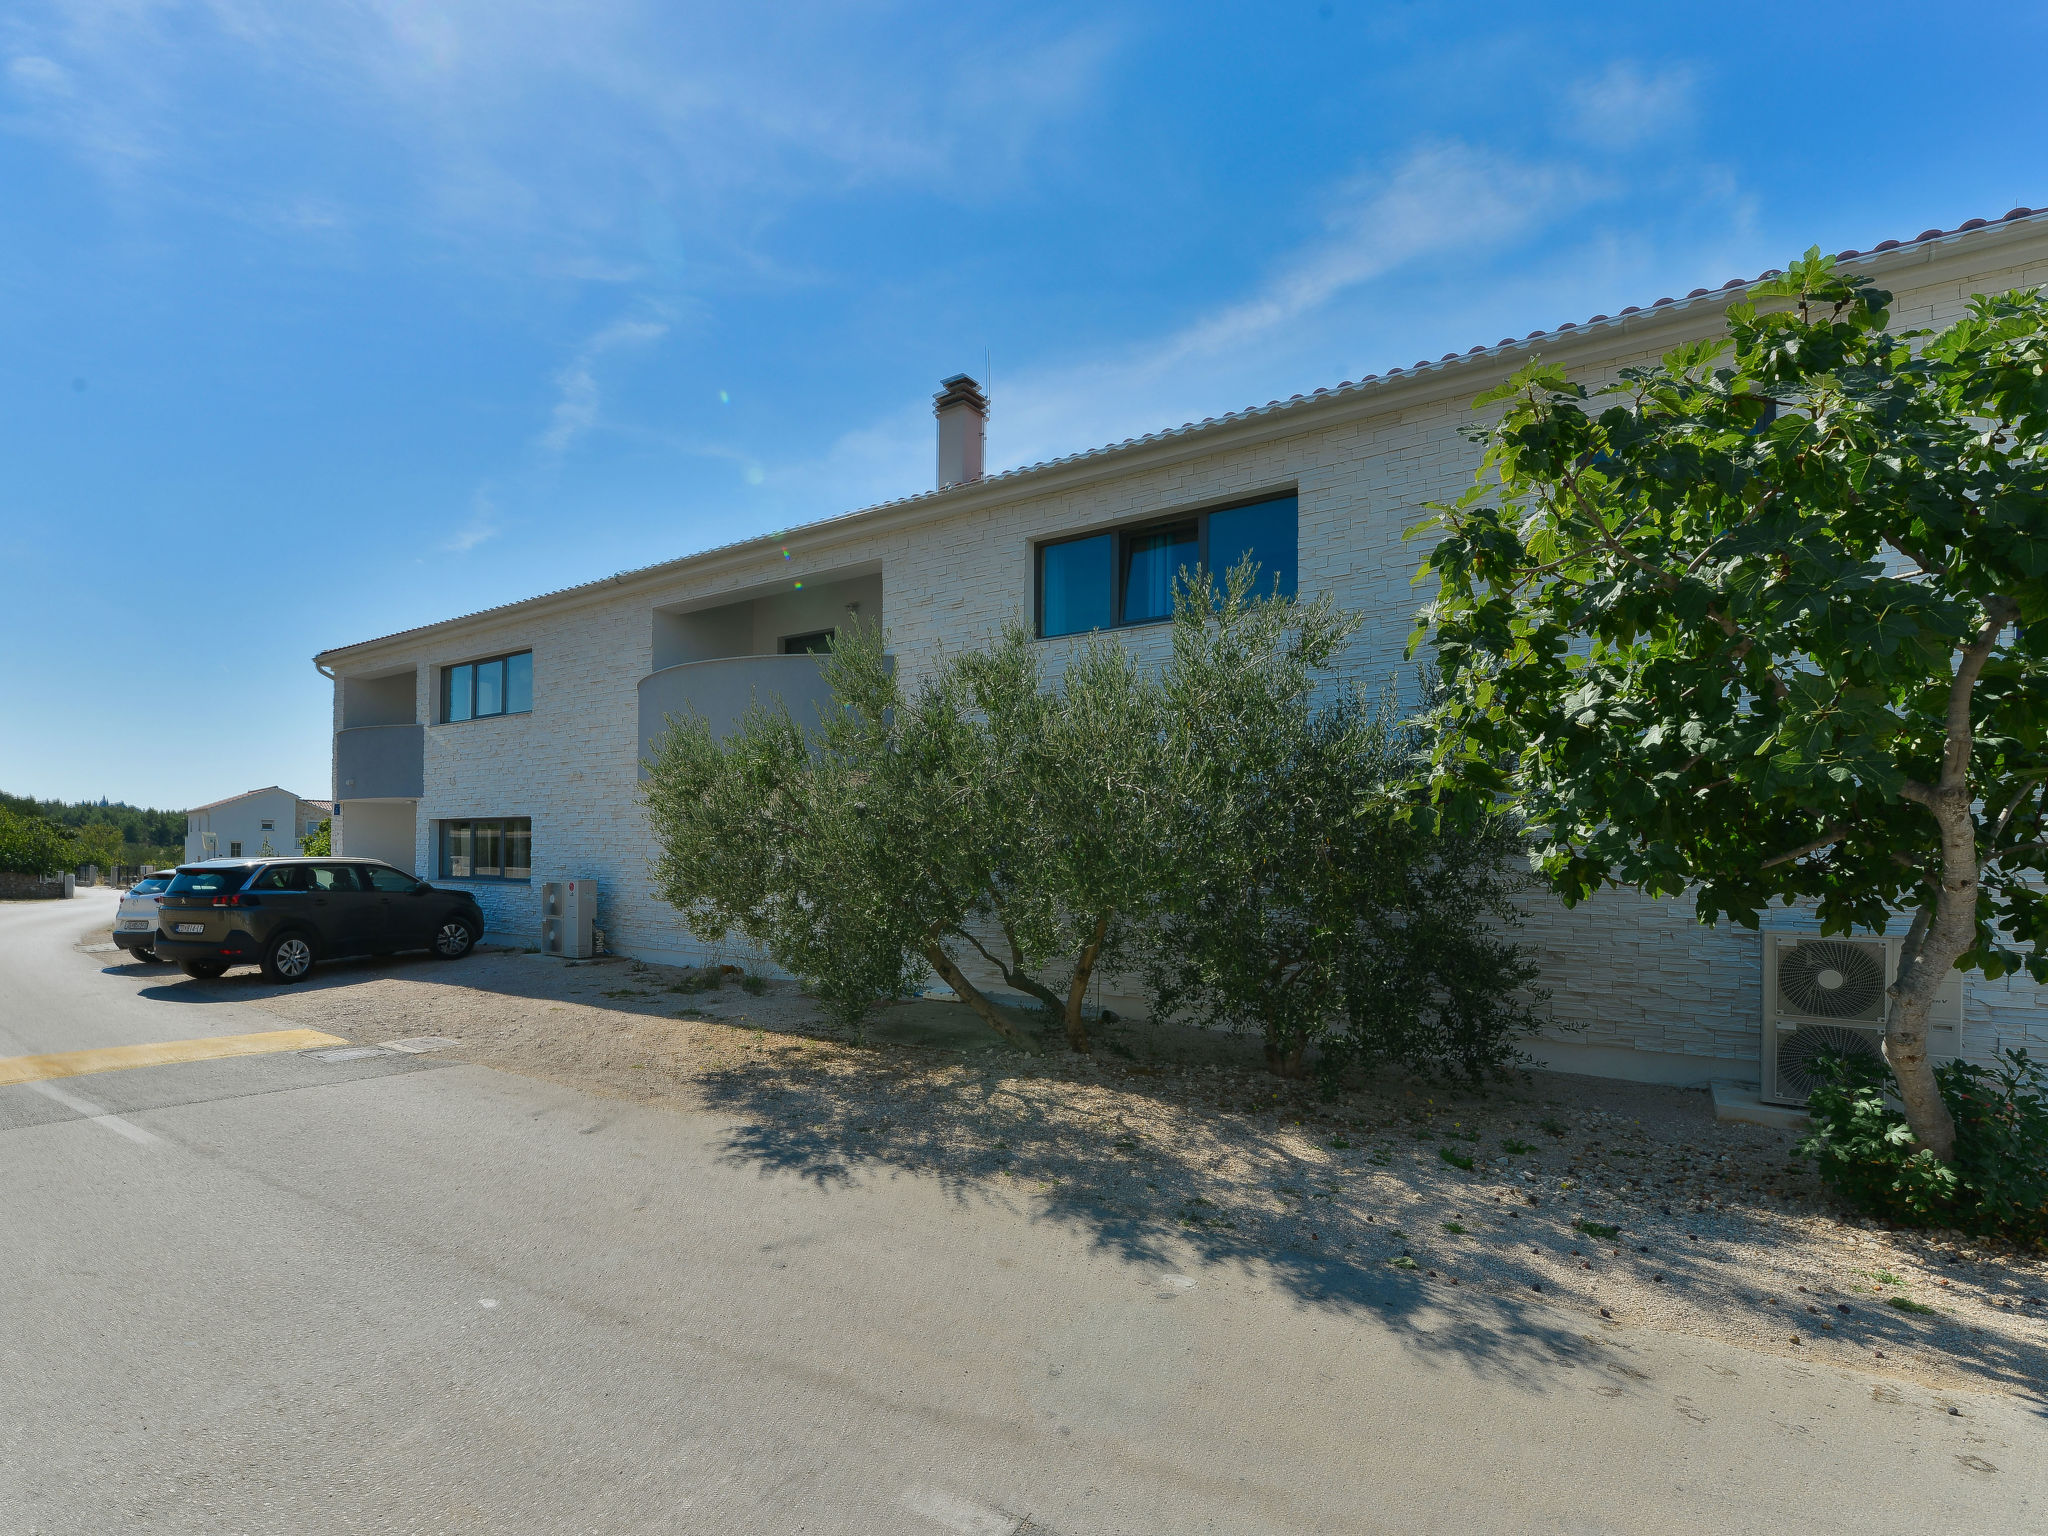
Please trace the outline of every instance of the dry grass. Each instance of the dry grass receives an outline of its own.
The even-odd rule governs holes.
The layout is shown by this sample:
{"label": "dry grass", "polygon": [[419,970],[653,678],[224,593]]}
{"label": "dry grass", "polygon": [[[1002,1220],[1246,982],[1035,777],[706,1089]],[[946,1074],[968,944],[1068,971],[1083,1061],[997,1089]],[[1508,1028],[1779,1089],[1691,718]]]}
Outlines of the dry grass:
{"label": "dry grass", "polygon": [[719,1114],[731,1122],[729,1157],[831,1183],[877,1169],[936,1178],[965,1198],[1009,1194],[1116,1251],[1153,1259],[1173,1250],[1259,1268],[1309,1297],[1337,1304],[1394,1283],[1422,1299],[1453,1287],[1548,1305],[1590,1320],[1718,1337],[1791,1357],[2037,1394],[2048,1381],[2048,1275],[2039,1259],[1934,1236],[1875,1230],[1835,1212],[1783,1132],[1714,1121],[1704,1093],[1545,1073],[1482,1093],[1384,1081],[1324,1103],[1311,1086],[1282,1084],[1264,1073],[1247,1041],[1127,1024],[1105,1026],[1094,1057],[1009,1052],[957,1005],[921,1004],[884,1010],[862,1044],[840,1035],[796,989],[688,991],[686,973],[628,962],[574,967],[487,951],[455,966],[411,959],[325,968],[304,988],[281,992],[240,971],[226,979],[270,1012],[368,1042],[429,1032],[460,1037],[465,1059],[631,1100]]}

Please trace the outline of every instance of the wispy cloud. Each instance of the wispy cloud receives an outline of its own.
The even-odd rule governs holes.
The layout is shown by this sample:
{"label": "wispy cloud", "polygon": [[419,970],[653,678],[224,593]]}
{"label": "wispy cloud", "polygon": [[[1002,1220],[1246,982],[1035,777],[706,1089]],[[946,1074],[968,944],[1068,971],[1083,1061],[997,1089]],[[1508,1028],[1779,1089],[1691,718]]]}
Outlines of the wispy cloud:
{"label": "wispy cloud", "polygon": [[[212,83],[223,71],[305,123],[347,124],[352,156],[375,165],[376,184],[440,234],[513,259],[512,266],[608,283],[645,265],[639,212],[650,199],[679,210],[683,240],[744,267],[750,241],[801,199],[879,185],[906,186],[972,201],[994,194],[1003,177],[1033,174],[1032,148],[1101,99],[1122,35],[1104,23],[941,17],[880,48],[877,19],[866,7],[799,5],[775,27],[745,9],[653,7],[631,0],[312,0],[284,9],[238,0],[124,0],[107,6],[24,0],[17,15],[0,24],[0,57],[10,56],[10,126],[65,144],[105,172],[144,155],[156,161],[148,196],[209,198],[224,179],[220,146],[235,144],[247,125],[223,123]],[[276,185],[250,191],[278,203],[298,190]]]}
{"label": "wispy cloud", "polygon": [[1440,143],[1413,150],[1391,174],[1361,173],[1332,197],[1328,238],[1291,257],[1254,295],[1199,320],[1152,353],[1145,364],[1156,372],[1179,366],[1192,356],[1213,355],[1253,343],[1322,309],[1343,294],[1422,257],[1453,250],[1475,253],[1493,249],[1583,200],[1586,185],[1579,173],[1559,166],[1526,164],[1459,143]]}
{"label": "wispy cloud", "polygon": [[[1577,215],[1601,190],[1588,175],[1568,164],[1529,162],[1444,140],[1414,147],[1389,169],[1363,171],[1330,189],[1322,235],[1281,256],[1254,289],[1161,335],[1095,357],[1073,355],[997,380],[991,426],[992,464],[1013,465],[1054,457],[1259,402],[1277,379],[1289,378],[1288,392],[1337,381],[1326,359],[1337,352],[1367,354],[1414,330],[1398,293],[1432,289],[1431,265],[1472,266]],[[911,402],[840,437],[818,461],[770,470],[768,483],[833,511],[928,488],[932,479],[932,418],[923,402]]]}
{"label": "wispy cloud", "polygon": [[557,396],[548,425],[538,439],[538,445],[550,455],[561,456],[581,437],[599,425],[602,395],[597,376],[598,363],[608,354],[622,348],[646,346],[666,335],[670,327],[666,318],[624,318],[614,321],[593,335],[580,347],[571,362],[556,375]]}
{"label": "wispy cloud", "polygon": [[498,535],[502,530],[499,512],[487,486],[479,486],[472,496],[470,515],[461,528],[439,546],[445,552],[466,553]]}
{"label": "wispy cloud", "polygon": [[1695,107],[1695,77],[1691,70],[1681,66],[1652,71],[1633,61],[1617,60],[1596,77],[1577,82],[1568,90],[1569,126],[1581,138],[1616,148],[1626,148],[1664,135],[1690,121]]}

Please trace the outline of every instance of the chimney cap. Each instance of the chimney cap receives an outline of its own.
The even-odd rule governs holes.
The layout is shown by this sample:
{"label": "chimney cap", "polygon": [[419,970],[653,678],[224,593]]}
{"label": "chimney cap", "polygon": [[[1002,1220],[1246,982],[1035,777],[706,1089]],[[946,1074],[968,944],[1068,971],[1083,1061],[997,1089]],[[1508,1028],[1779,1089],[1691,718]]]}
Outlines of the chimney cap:
{"label": "chimney cap", "polygon": [[934,413],[942,412],[951,406],[964,405],[985,418],[988,412],[988,402],[977,381],[967,374],[957,374],[941,380],[942,390],[934,396]]}

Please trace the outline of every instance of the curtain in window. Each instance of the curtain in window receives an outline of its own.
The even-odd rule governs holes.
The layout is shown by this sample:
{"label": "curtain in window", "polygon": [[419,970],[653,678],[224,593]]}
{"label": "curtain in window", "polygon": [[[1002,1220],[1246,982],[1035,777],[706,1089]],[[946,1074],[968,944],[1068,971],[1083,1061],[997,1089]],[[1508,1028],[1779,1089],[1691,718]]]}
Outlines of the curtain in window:
{"label": "curtain in window", "polygon": [[1174,584],[1184,566],[1191,571],[1199,562],[1196,528],[1190,524],[1130,535],[1127,542],[1127,559],[1122,620],[1129,623],[1165,618],[1172,614]]}

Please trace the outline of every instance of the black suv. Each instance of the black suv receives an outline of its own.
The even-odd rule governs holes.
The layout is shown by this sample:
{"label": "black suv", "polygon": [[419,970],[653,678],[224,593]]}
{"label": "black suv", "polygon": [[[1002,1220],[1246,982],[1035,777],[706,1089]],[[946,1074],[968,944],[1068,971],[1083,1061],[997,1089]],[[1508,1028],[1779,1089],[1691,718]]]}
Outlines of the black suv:
{"label": "black suv", "polygon": [[158,901],[158,927],[152,947],[161,959],[177,962],[188,976],[212,980],[237,963],[258,963],[269,981],[286,984],[303,979],[317,960],[427,948],[439,958],[456,959],[470,952],[484,931],[483,917],[475,898],[467,891],[438,889],[386,864],[359,859],[289,858],[209,861],[181,867]]}

